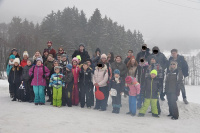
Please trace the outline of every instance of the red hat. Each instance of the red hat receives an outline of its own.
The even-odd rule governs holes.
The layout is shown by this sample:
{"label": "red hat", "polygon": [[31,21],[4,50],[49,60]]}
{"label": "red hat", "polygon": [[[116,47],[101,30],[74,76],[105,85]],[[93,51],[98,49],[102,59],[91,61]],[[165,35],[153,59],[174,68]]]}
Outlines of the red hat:
{"label": "red hat", "polygon": [[51,41],[48,41],[47,44],[49,43],[53,44],[52,43]]}
{"label": "red hat", "polygon": [[127,84],[131,84],[132,82],[132,77],[131,76],[127,76],[125,79],[125,81]]}

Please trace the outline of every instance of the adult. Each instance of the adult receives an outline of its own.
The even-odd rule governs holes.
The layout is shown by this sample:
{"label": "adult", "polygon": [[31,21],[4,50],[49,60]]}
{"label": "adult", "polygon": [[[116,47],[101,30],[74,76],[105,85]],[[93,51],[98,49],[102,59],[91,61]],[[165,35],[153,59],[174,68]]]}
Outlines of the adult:
{"label": "adult", "polygon": [[49,41],[47,43],[49,54],[52,54],[55,59],[56,57],[56,50],[52,47],[52,43],[53,42]]}
{"label": "adult", "polygon": [[[179,67],[182,71],[184,78],[188,77],[189,73],[187,72],[189,71],[188,64],[184,57],[185,56],[182,56],[178,54],[178,50],[176,49],[172,49],[171,52],[171,57],[169,59],[169,64],[171,61],[176,61],[178,64],[178,69]],[[183,83],[181,90],[182,95],[184,103],[187,104],[188,104],[188,103],[186,95],[185,85]],[[171,64],[167,65],[169,66]]]}
{"label": "adult", "polygon": [[139,62],[141,58],[144,58],[146,61],[150,55],[150,50],[151,49],[147,48],[147,44],[143,44],[142,47],[141,51],[137,54],[136,61]]}
{"label": "adult", "polygon": [[114,61],[114,53],[113,52],[109,52],[107,58],[108,63],[112,64]]}
{"label": "adult", "polygon": [[33,65],[36,65],[37,61],[36,62],[37,58],[42,58],[41,53],[39,50],[37,51],[36,51],[33,57]]}
{"label": "adult", "polygon": [[127,76],[136,77],[136,72],[138,64],[137,61],[136,61],[134,56],[132,57],[131,58],[127,64],[128,71],[127,72]]}
{"label": "adult", "polygon": [[[57,61],[57,55],[59,54],[61,57],[63,54],[67,54],[66,53],[62,47],[61,46],[58,50],[58,54],[57,52],[55,60],[56,59]],[[67,58],[68,58],[68,57],[67,56]]]}
{"label": "adult", "polygon": [[132,57],[134,57],[133,52],[133,50],[129,50],[128,53],[128,55],[124,62],[126,64],[127,66],[127,64]]}
{"label": "adult", "polygon": [[96,67],[97,64],[100,60],[101,55],[101,51],[98,47],[95,51],[95,53],[92,59],[92,61]]}
{"label": "adult", "polygon": [[90,58],[89,54],[88,53],[85,49],[85,46],[82,42],[79,46],[79,49],[74,51],[73,56],[72,54],[72,59],[78,55],[82,56],[81,57],[81,61],[80,64],[84,64],[82,63],[86,62],[87,59]]}
{"label": "adult", "polygon": [[49,50],[48,49],[44,49],[42,58],[44,63],[45,62],[47,61],[47,58],[49,54]]}
{"label": "adult", "polygon": [[16,57],[14,58],[19,58],[20,60],[20,56],[17,49],[15,48],[14,47],[11,51],[11,54],[10,52],[9,56],[6,61],[5,68],[6,68],[9,61],[9,59],[10,55],[14,55]]}
{"label": "adult", "polygon": [[107,62],[107,58],[106,54],[102,54],[101,57],[100,61],[104,64],[107,69],[109,79],[108,80],[112,79],[112,72],[111,65]]}
{"label": "adult", "polygon": [[27,64],[27,61],[29,57],[29,55],[27,51],[24,51],[23,54],[23,59],[20,64],[23,69]]}

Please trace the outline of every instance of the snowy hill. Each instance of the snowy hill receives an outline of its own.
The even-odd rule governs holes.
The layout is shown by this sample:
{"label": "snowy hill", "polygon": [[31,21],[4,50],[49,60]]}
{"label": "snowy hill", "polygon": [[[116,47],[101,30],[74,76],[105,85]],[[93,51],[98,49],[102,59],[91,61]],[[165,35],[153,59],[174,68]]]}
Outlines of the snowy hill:
{"label": "snowy hill", "polygon": [[0,103],[1,107],[0,112],[0,133],[56,133],[54,132],[60,133],[64,132],[73,133],[113,133],[111,132],[120,133],[134,133],[132,132],[142,133],[146,132],[151,133],[186,133],[190,132],[195,133],[199,133],[200,129],[199,125],[200,117],[200,99],[199,97],[200,91],[199,87],[186,86],[188,98],[190,104],[186,105],[182,102],[182,98],[180,96],[178,103],[180,115],[180,120],[174,121],[165,115],[168,115],[168,110],[167,101],[161,102],[161,106],[162,112],[160,118],[153,118],[148,112],[144,118],[136,117],[138,116],[133,117],[125,114],[128,110],[128,98],[122,98],[122,106],[120,114],[112,114],[111,111],[112,109],[110,104],[107,112],[96,111],[92,109],[83,109],[79,107],[71,107],[73,108],[64,107],[58,108],[50,106],[48,102],[46,106],[36,106],[32,103],[33,104],[28,103],[12,102],[9,97],[8,90],[8,84],[6,80],[0,80]]}

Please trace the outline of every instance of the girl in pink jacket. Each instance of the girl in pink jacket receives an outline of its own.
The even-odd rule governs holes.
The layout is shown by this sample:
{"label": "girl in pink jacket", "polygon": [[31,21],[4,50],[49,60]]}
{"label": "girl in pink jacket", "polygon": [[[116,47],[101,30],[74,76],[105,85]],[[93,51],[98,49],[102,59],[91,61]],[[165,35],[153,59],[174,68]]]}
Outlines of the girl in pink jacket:
{"label": "girl in pink jacket", "polygon": [[136,108],[137,110],[136,106],[136,102],[139,97],[140,91],[140,85],[137,81],[136,78],[129,76],[127,76],[125,80],[126,84],[126,87],[129,91],[129,112],[126,114],[129,114],[133,116],[137,115],[136,114]]}

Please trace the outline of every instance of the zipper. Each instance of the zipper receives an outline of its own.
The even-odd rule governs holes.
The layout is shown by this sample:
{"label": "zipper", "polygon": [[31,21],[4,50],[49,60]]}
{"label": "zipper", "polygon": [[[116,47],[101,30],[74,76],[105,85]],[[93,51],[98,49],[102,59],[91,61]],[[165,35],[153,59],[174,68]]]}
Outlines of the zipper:
{"label": "zipper", "polygon": [[152,88],[153,78],[151,81],[151,97],[149,98],[152,98]]}

